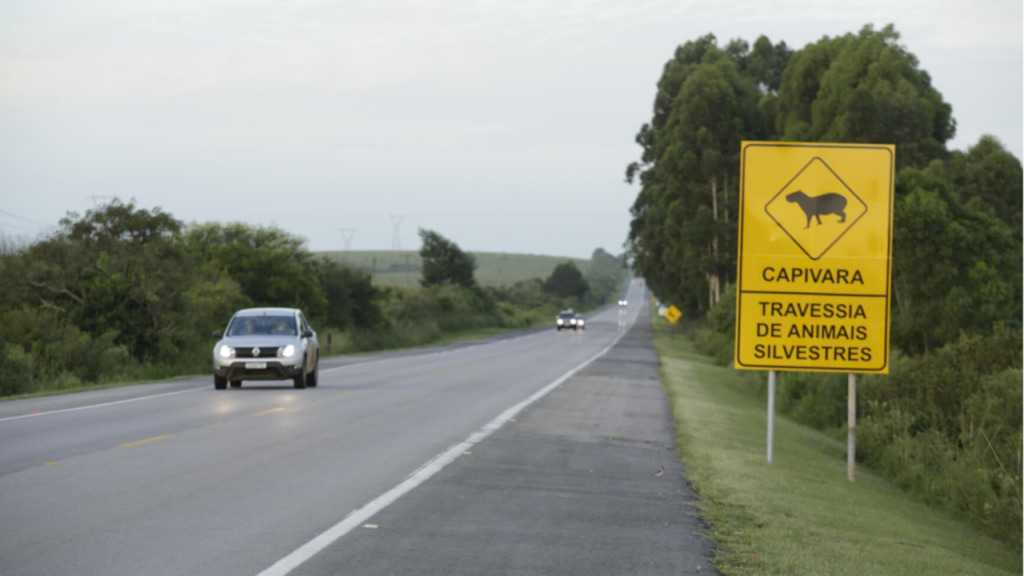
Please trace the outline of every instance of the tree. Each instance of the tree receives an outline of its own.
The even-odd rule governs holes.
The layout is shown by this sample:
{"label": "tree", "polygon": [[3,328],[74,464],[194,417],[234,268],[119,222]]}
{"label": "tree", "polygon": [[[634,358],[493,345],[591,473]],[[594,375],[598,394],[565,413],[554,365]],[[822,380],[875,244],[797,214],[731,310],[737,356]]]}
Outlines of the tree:
{"label": "tree", "polygon": [[762,92],[769,94],[776,94],[781,86],[783,72],[786,68],[793,53],[783,41],[774,46],[768,37],[761,35],[755,42],[751,52],[746,55],[746,42],[742,43],[744,49],[736,51],[744,72],[757,81]]}
{"label": "tree", "polygon": [[627,182],[639,175],[641,190],[631,211],[633,216],[628,243],[635,269],[657,287],[662,295],[692,311],[711,308],[735,276],[735,236],[737,213],[739,152],[741,141],[767,139],[769,132],[766,118],[758,103],[764,95],[758,86],[771,81],[767,54],[779,54],[770,58],[774,64],[787,57],[784,44],[774,51],[767,39],[759,40],[760,78],[747,74],[751,58],[746,44],[736,40],[725,50],[719,49],[711,34],[678,48],[675,58],[666,65],[658,90],[652,124],[642,126],[636,140],[643,148],[642,160],[627,167]]}
{"label": "tree", "polygon": [[1021,161],[1008,152],[998,140],[991,136],[985,135],[965,152],[954,151],[949,162],[930,166],[929,170],[953,184],[961,202],[972,205],[1009,225],[1017,241],[1021,242],[1021,232],[1024,189]]}
{"label": "tree", "polygon": [[159,209],[138,209],[133,201],[115,200],[82,216],[72,212],[60,221],[61,229],[51,237],[27,248],[20,263],[9,264],[20,269],[19,276],[5,278],[5,284],[14,284],[14,300],[55,311],[60,319],[95,337],[110,333],[138,359],[159,357],[163,347],[179,344],[190,336],[186,315],[186,293],[191,287],[193,262],[178,242],[183,224]]}
{"label": "tree", "polygon": [[794,54],[785,70],[775,103],[775,128],[783,141],[889,143],[897,145],[897,166],[926,166],[931,160],[945,158],[948,154],[944,144],[956,133],[951,107],[931,85],[930,76],[918,67],[918,59],[898,43],[899,35],[891,24],[876,32],[871,25],[864,26],[859,33],[835,38],[826,37]]}
{"label": "tree", "polygon": [[588,288],[586,295],[588,302],[596,306],[600,306],[612,298],[618,295],[626,275],[626,268],[621,257],[617,257],[598,247],[592,254],[589,266],[585,275]]}
{"label": "tree", "polygon": [[202,262],[207,262],[216,269],[224,272],[238,284],[251,305],[293,307],[302,308],[309,317],[323,317],[327,309],[327,303],[312,255],[305,249],[304,240],[275,227],[254,227],[237,222],[228,224],[211,223],[191,226],[185,235],[185,243],[190,253]]}
{"label": "tree", "polygon": [[957,340],[961,334],[988,334],[999,324],[1019,330],[1022,312],[1021,293],[1021,245],[1008,225],[970,204],[961,203],[953,185],[936,174],[940,166],[935,164],[935,170],[904,169],[898,173],[896,182],[897,198],[894,211],[893,284],[894,305],[892,331],[893,343],[905,352],[919,354]]}
{"label": "tree", "polygon": [[422,261],[422,277],[421,284],[425,286],[450,284],[466,288],[476,288],[474,273],[476,266],[475,258],[470,254],[464,253],[457,245],[436,232],[419,228],[419,233],[422,243],[420,254]]}
{"label": "tree", "polygon": [[360,270],[342,265],[330,260],[322,259],[314,262],[322,289],[327,302],[326,311],[323,319],[328,326],[341,329],[352,327],[363,329],[370,329],[384,324],[384,316],[379,303],[380,293],[372,284],[372,276]]}
{"label": "tree", "polygon": [[566,298],[570,297],[578,299],[582,299],[589,289],[589,286],[583,275],[573,261],[567,261],[556,265],[551,275],[543,284],[543,290],[548,293],[552,294],[561,298]]}

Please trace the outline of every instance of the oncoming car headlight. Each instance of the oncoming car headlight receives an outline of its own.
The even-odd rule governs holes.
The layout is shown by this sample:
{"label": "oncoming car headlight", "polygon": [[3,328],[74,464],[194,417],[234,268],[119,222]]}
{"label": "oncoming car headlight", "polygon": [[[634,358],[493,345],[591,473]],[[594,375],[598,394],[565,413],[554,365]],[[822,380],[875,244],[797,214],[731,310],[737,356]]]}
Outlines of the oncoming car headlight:
{"label": "oncoming car headlight", "polygon": [[560,325],[564,324],[563,323],[563,320],[560,318],[557,319],[557,324]]}
{"label": "oncoming car headlight", "polygon": [[223,358],[231,358],[235,357],[235,349],[227,345],[222,345],[218,350],[218,355]]}
{"label": "oncoming car headlight", "polygon": [[293,344],[289,344],[279,349],[279,356],[287,358],[294,356],[295,352],[295,347]]}

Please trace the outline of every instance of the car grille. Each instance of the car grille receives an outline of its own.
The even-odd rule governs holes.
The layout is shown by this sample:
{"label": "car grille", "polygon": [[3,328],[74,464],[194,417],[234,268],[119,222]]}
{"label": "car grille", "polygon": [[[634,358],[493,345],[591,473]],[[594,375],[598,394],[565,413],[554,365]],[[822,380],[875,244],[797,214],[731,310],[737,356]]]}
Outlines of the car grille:
{"label": "car grille", "polygon": [[278,354],[279,347],[275,346],[263,346],[259,347],[242,347],[236,348],[236,357],[241,358],[261,358],[276,357]]}

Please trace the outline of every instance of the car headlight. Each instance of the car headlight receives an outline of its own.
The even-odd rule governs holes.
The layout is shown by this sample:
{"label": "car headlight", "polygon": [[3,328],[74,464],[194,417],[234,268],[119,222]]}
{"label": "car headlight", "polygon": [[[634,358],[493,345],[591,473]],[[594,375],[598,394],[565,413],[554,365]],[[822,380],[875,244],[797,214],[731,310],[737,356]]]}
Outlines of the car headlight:
{"label": "car headlight", "polygon": [[575,319],[571,319],[570,322],[572,324],[576,324],[577,322],[577,320]]}
{"label": "car headlight", "polygon": [[226,345],[222,345],[218,350],[218,355],[222,358],[235,358],[235,349],[230,346]]}
{"label": "car headlight", "polygon": [[295,354],[295,347],[293,344],[289,344],[279,349],[279,356],[287,358],[293,357]]}
{"label": "car headlight", "polygon": [[563,320],[560,318],[559,317],[556,321],[558,325],[559,325],[563,324]]}

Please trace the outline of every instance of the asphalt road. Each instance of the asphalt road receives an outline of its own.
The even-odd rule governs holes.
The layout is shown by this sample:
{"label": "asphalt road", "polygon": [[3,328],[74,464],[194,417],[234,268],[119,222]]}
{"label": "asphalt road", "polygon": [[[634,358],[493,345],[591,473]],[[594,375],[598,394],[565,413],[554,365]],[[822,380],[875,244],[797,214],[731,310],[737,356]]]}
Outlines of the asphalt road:
{"label": "asphalt road", "polygon": [[0,404],[0,575],[367,574],[580,574],[709,573],[710,545],[696,534],[702,528],[672,446],[671,418],[657,375],[642,287],[633,286],[628,311],[606,310],[589,319],[586,331],[577,333],[547,329],[489,341],[410,352],[324,360],[318,389],[295,390],[285,383],[246,383],[243,388],[215,391],[207,378]]}

